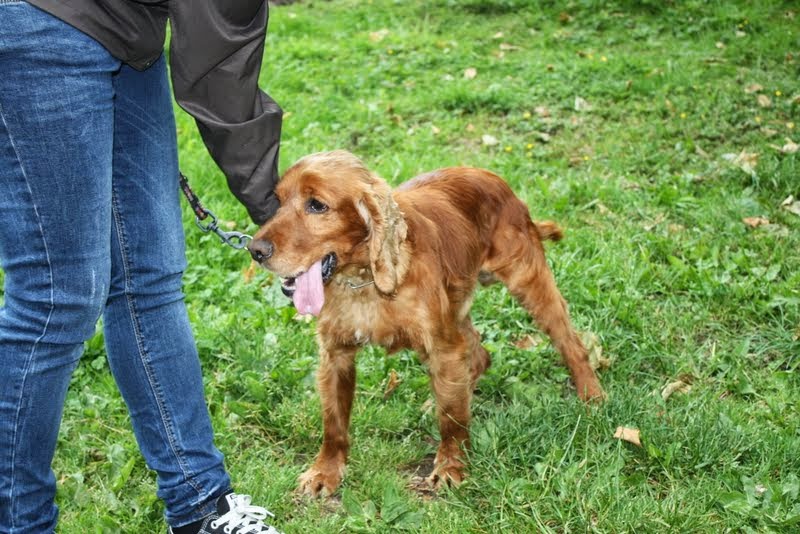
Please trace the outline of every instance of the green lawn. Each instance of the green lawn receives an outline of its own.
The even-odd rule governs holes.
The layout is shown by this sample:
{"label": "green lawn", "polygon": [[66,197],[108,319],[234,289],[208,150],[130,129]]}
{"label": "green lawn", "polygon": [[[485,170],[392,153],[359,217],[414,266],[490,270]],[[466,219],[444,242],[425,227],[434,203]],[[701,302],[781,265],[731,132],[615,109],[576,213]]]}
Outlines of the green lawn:
{"label": "green lawn", "polygon": [[[489,168],[506,178],[538,218],[556,220],[566,229],[565,241],[548,247],[550,261],[578,329],[595,335],[611,365],[599,372],[610,399],[602,407],[586,408],[576,398],[555,352],[503,287],[479,290],[472,315],[494,359],[474,398],[470,478],[460,487],[431,498],[412,489],[414,473],[429,463],[438,438],[427,374],[410,352],[389,358],[380,350],[367,348],[359,358],[351,460],[342,488],[332,500],[306,501],[293,496],[296,477],[308,466],[322,438],[315,378],[314,324],[296,320],[276,281],[263,270],[248,278],[249,257],[197,232],[187,205],[184,209],[189,258],[185,292],[205,371],[208,400],[218,439],[238,489],[269,505],[285,532],[386,532],[402,528],[422,532],[800,532],[800,377],[800,158],[788,140],[800,143],[800,10],[795,2],[783,2],[438,0],[424,2],[332,0],[273,6],[261,84],[285,109],[281,169],[308,152],[346,147],[394,185],[433,168],[461,164]],[[56,459],[62,533],[165,532],[162,504],[155,498],[155,478],[139,455],[122,402],[106,364],[101,333],[90,341],[68,398]],[[182,167],[206,205],[239,230],[255,230],[204,150],[193,122],[181,111],[179,121]],[[618,425],[641,430],[641,448],[613,437]],[[691,386],[663,400],[662,389],[679,379]],[[393,369],[402,383],[386,401],[383,392]]]}

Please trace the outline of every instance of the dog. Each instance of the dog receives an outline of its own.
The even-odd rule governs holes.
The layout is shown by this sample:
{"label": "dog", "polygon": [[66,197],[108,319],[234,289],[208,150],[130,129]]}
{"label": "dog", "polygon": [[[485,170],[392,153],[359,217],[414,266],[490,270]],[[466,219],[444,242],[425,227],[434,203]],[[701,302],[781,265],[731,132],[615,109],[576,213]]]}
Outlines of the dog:
{"label": "dog", "polygon": [[527,207],[501,178],[489,171],[466,167],[445,168],[416,177],[393,190],[353,154],[341,150],[307,155],[287,170],[274,189],[281,207],[256,233],[248,248],[254,260],[283,279],[282,288],[301,314],[316,314],[319,355],[318,385],[322,403],[324,434],[321,450],[312,466],[299,479],[299,491],[313,496],[334,494],[343,477],[349,445],[348,431],[356,377],[354,357],[361,346],[377,343],[391,352],[412,348],[429,367],[441,438],[429,482],[434,488],[461,483],[465,475],[464,453],[469,443],[470,399],[477,381],[491,361],[469,316],[476,284],[502,281],[553,342],[568,367],[579,397],[587,402],[603,400],[605,394],[588,360],[586,349],[571,324],[566,305],[546,261],[542,241],[561,239],[561,230],[552,222],[532,222]]}

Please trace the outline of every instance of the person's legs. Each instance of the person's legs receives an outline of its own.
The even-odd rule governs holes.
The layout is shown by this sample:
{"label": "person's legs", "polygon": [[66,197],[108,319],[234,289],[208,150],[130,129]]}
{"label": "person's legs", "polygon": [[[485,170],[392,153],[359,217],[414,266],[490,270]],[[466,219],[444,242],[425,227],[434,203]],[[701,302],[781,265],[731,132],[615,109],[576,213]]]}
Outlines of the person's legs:
{"label": "person's legs", "polygon": [[135,431],[148,465],[158,472],[160,496],[166,501],[168,521],[177,526],[213,512],[215,497],[230,487],[220,453],[214,448],[197,355],[180,291],[184,257],[178,194],[175,132],[164,61],[142,74],[122,66],[95,40],[27,4],[0,2],[0,235],[0,260],[4,274],[4,302],[0,312],[0,532],[51,533],[56,523],[55,478],[50,468],[67,387],[86,340],[94,334],[97,319],[103,311],[110,364],[130,410]]}
{"label": "person's legs", "polygon": [[197,520],[215,510],[215,499],[231,487],[223,465],[223,457],[213,444],[213,433],[205,401],[200,365],[183,298],[181,280],[185,265],[184,240],[179,200],[176,130],[164,57],[142,73],[124,65],[113,80],[116,94],[115,108],[113,178],[112,280],[110,294],[104,316],[106,342],[111,368],[128,407],[139,445],[148,465],[158,473],[159,496],[166,502],[168,523],[178,526]]}
{"label": "person's legs", "polygon": [[4,303],[0,311],[0,532],[23,533],[52,532],[56,524],[55,479],[51,467],[66,390],[73,370],[106,302],[110,276],[111,188],[113,117],[112,73],[120,66],[97,42],[26,3],[0,3],[0,255],[4,277]]}

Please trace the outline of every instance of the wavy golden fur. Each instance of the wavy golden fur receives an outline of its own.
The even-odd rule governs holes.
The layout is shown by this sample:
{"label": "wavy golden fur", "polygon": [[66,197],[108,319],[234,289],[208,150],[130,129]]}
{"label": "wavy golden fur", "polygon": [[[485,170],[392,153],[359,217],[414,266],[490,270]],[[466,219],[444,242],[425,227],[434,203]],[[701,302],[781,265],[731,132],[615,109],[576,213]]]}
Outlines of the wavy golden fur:
{"label": "wavy golden fur", "polygon": [[[323,408],[324,434],[322,447],[315,463],[300,477],[300,489],[307,494],[334,493],[342,478],[349,446],[348,429],[356,377],[354,361],[357,350],[365,344],[379,344],[392,351],[410,347],[428,364],[437,406],[441,438],[430,483],[459,483],[464,477],[463,449],[468,445],[471,395],[477,381],[491,362],[468,315],[477,282],[502,281],[528,311],[563,356],[581,400],[603,399],[603,391],[588,361],[587,352],[571,325],[566,306],[545,260],[542,240],[562,238],[560,229],[552,222],[532,222],[527,208],[501,178],[485,170],[463,167],[442,169],[417,177],[393,190],[353,155],[342,150],[306,156],[288,170],[275,190],[282,207],[256,234],[250,249],[265,267],[284,277],[294,276],[332,252],[338,260],[338,268],[324,288],[324,302],[317,324],[320,360],[318,379]],[[309,210],[312,199],[326,208]]]}

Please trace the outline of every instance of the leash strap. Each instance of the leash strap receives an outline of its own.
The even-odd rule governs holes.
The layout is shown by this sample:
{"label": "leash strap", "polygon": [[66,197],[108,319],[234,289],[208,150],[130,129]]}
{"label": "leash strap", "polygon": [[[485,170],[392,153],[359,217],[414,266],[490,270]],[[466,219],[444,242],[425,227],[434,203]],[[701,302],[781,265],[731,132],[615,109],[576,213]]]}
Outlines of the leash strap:
{"label": "leash strap", "polygon": [[[251,236],[243,233],[234,231],[226,232],[219,228],[218,224],[218,220],[214,213],[204,207],[198,196],[194,192],[189,185],[188,180],[183,173],[179,172],[179,180],[180,188],[195,214],[195,222],[199,229],[204,233],[214,232],[221,240],[225,244],[237,250],[245,249],[252,238]],[[201,222],[210,217],[210,222],[205,223]]]}

